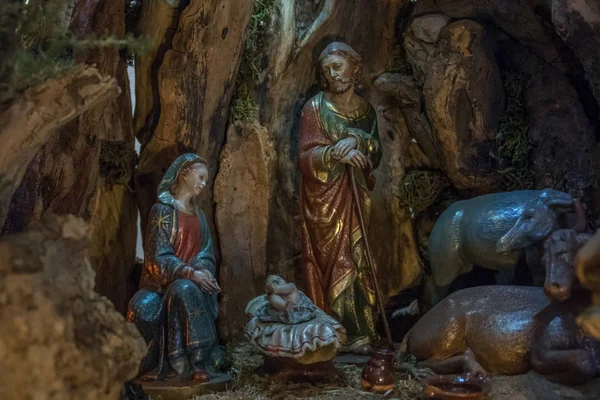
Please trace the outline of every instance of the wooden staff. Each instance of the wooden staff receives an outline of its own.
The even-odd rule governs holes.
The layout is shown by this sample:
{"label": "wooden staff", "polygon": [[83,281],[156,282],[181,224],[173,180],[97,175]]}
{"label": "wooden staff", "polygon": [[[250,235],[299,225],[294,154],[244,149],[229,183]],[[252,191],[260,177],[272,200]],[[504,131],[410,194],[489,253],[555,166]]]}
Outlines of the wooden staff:
{"label": "wooden staff", "polygon": [[369,243],[367,237],[367,231],[364,222],[362,211],[360,204],[354,173],[354,168],[351,166],[347,166],[350,170],[350,177],[353,195],[356,206],[360,226],[362,233],[367,259],[371,272],[375,288],[376,296],[380,312],[382,316],[386,335],[388,343],[390,349],[393,349],[393,345],[391,333],[384,306],[383,299],[378,283],[374,262],[370,250]]}

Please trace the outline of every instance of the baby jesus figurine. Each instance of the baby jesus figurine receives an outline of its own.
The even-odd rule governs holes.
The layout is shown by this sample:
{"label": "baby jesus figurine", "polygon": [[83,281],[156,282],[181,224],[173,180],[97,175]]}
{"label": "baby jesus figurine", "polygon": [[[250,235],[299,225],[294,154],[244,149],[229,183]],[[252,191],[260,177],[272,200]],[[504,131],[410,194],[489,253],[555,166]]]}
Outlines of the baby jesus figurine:
{"label": "baby jesus figurine", "polygon": [[[318,369],[314,369],[315,363],[329,362],[338,352],[346,338],[345,330],[340,323],[313,304],[311,300],[292,283],[288,283],[279,276],[273,275],[267,277],[264,294],[250,301],[246,309],[246,314],[250,320],[245,328],[245,334],[251,343],[266,356],[265,369],[282,372],[285,365],[292,366],[290,374],[300,374],[303,380],[307,375],[320,373]],[[300,365],[312,365],[308,371]],[[334,368],[332,363],[329,367]]]}
{"label": "baby jesus figurine", "polygon": [[289,312],[293,311],[293,306],[299,303],[301,299],[301,294],[300,292],[293,283],[287,283],[281,278],[278,276],[272,275],[267,278],[267,282],[265,286],[265,292],[269,295],[269,299],[271,306],[280,311],[285,311]]}
{"label": "baby jesus figurine", "polygon": [[303,322],[309,321],[314,318],[317,309],[315,305],[301,292],[297,288],[293,283],[288,283],[280,277],[276,275],[272,275],[267,278],[265,286],[265,292],[268,296],[269,301],[258,313],[259,319],[264,322],[282,322],[288,324],[297,324]]}

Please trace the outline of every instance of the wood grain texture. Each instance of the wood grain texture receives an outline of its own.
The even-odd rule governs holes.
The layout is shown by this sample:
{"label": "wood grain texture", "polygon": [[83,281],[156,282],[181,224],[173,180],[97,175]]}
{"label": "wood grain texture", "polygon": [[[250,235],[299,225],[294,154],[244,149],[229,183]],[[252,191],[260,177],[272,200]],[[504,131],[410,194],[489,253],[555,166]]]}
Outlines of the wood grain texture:
{"label": "wood grain texture", "polygon": [[[140,24],[141,34],[151,33],[153,51],[141,60],[136,70],[141,72],[138,82],[135,124],[142,144],[142,150],[136,179],[139,205],[144,230],[147,215],[156,198],[156,187],[170,164],[179,155],[186,152],[194,152],[208,159],[210,179],[214,179],[218,164],[220,152],[224,142],[231,96],[252,6],[250,1],[234,2],[190,0],[180,2],[178,9],[166,9],[167,5],[156,6],[151,2],[144,2]],[[202,207],[214,232],[212,189],[203,198]],[[171,19],[164,17],[163,12],[172,15]]]}
{"label": "wood grain texture", "polygon": [[56,140],[56,131],[88,110],[118,96],[121,91],[113,78],[100,74],[96,68],[81,66],[63,77],[48,81],[40,85],[27,90],[4,112],[0,115],[0,139],[3,143],[0,150],[0,174],[2,182],[0,196],[0,224],[4,224],[9,212],[10,203],[14,193],[25,174],[28,164],[35,156],[38,150],[49,141]]}
{"label": "wood grain texture", "polygon": [[[270,216],[270,201],[274,188],[275,162],[276,156],[272,140],[265,128],[257,124],[251,125],[234,124],[229,127],[227,134],[227,142],[221,153],[219,169],[214,188],[217,230],[219,235],[222,260],[219,269],[219,277],[221,289],[219,331],[220,335],[225,338],[237,336],[248,321],[244,311],[248,302],[258,293],[262,293],[267,275],[267,261],[268,231]],[[284,243],[287,238],[280,238]]]}

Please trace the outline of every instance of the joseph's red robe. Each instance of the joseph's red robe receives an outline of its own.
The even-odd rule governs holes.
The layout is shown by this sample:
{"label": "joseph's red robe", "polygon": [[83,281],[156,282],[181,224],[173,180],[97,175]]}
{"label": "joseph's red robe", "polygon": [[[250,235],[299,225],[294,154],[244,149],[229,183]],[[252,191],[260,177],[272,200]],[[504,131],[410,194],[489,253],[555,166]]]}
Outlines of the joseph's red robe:
{"label": "joseph's red robe", "polygon": [[[365,298],[371,305],[375,305],[375,293],[363,250],[362,236],[351,185],[350,166],[332,160],[331,151],[336,142],[349,136],[356,137],[360,151],[367,155],[373,155],[375,163],[379,162],[380,153],[376,133],[376,116],[372,107],[365,101],[360,109],[351,115],[340,114],[320,93],[305,104],[302,113],[299,131],[299,164],[302,174],[300,201],[300,213],[302,225],[303,267],[306,293],[316,305],[330,314],[335,301],[342,292],[354,284],[357,278]],[[354,175],[357,181],[358,200],[367,225],[369,220],[371,205],[363,171],[354,167]],[[363,134],[370,131],[371,135]]]}

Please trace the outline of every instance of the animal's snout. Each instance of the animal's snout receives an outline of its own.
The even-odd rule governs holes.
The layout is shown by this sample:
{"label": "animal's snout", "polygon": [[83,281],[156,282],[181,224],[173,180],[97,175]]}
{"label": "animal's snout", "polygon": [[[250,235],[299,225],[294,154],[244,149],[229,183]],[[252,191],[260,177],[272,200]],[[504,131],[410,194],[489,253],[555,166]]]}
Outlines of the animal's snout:
{"label": "animal's snout", "polygon": [[544,286],[544,290],[547,296],[554,300],[561,302],[569,298],[570,296],[570,285],[566,285],[555,281],[555,282],[548,283]]}

